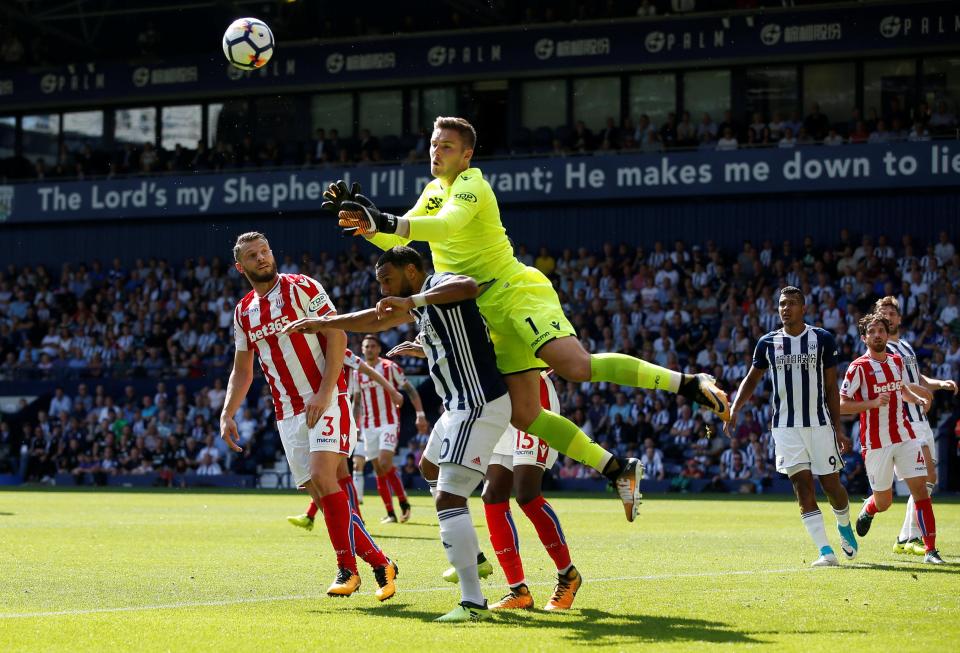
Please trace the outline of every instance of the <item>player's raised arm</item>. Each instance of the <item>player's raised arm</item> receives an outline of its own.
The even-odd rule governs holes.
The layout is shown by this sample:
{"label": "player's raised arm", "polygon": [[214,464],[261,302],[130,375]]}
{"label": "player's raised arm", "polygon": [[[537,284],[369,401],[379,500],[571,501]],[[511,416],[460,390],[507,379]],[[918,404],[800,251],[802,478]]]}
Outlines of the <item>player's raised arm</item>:
{"label": "player's raised arm", "polygon": [[450,304],[476,298],[479,294],[479,286],[472,278],[462,275],[454,275],[446,278],[426,291],[407,297],[387,297],[379,301],[376,308],[377,314],[383,318],[395,313],[408,314],[410,310],[427,305],[437,305]]}
{"label": "player's raised arm", "polygon": [[301,318],[286,326],[281,333],[288,335],[292,333],[316,333],[330,329],[337,329],[349,332],[381,332],[400,325],[414,321],[413,317],[403,313],[393,313],[380,319],[375,308],[347,314],[314,318]]}

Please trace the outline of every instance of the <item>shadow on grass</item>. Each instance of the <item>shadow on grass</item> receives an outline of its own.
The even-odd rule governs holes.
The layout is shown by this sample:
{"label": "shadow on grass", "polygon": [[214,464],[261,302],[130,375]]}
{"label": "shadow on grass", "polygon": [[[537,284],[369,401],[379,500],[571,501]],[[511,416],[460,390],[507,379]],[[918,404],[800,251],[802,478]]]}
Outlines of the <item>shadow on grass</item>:
{"label": "shadow on grass", "polygon": [[0,516],[14,516],[15,514],[16,513],[8,512],[0,512]]}
{"label": "shadow on grass", "polygon": [[395,535],[391,534],[370,532],[370,535],[376,540],[413,540],[434,541],[440,543],[439,535],[433,537],[406,535]]}
{"label": "shadow on grass", "polygon": [[[766,642],[721,622],[665,616],[634,614],[616,614],[594,609],[583,609],[561,614],[541,612],[526,612],[519,614],[500,612],[495,614],[485,623],[522,628],[544,628],[561,632],[556,633],[570,641],[589,642],[594,645],[652,642],[690,642],[762,644]],[[357,606],[354,611],[370,616],[397,618],[402,617],[431,623],[440,613],[417,610],[405,604],[395,604],[389,608]]]}
{"label": "shadow on grass", "polygon": [[921,575],[929,573],[939,573],[956,574],[960,573],[960,564],[948,562],[942,565],[923,564],[918,557],[915,563],[894,564],[886,563],[858,563],[854,565],[848,565],[843,568],[858,570],[870,570],[881,571],[910,572]]}

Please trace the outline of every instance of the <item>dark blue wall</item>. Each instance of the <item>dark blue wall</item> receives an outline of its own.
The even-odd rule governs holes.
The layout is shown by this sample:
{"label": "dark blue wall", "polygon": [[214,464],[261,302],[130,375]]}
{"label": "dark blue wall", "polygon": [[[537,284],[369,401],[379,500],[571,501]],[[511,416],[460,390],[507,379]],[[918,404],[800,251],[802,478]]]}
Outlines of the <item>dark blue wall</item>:
{"label": "dark blue wall", "polygon": [[[832,243],[843,226],[853,233],[886,234],[895,244],[905,232],[925,242],[946,228],[956,238],[960,229],[960,190],[875,193],[869,194],[686,199],[551,206],[509,206],[503,208],[503,220],[514,242],[524,244],[533,252],[543,244],[554,250],[582,245],[593,249],[608,241],[650,245],[656,240],[700,243],[712,238],[722,247],[739,249],[743,240],[750,237],[756,244],[768,238],[778,243],[786,238],[798,242],[808,233],[819,243]],[[101,222],[90,224],[0,225],[0,239],[5,263],[58,265],[61,261],[109,260],[118,255],[126,263],[137,257],[164,257],[175,263],[188,256],[217,255],[229,259],[235,234],[249,230],[263,230],[270,238],[276,255],[326,251],[339,252],[356,241],[340,235],[331,218],[285,214],[228,220],[203,218],[162,222],[136,220]]]}

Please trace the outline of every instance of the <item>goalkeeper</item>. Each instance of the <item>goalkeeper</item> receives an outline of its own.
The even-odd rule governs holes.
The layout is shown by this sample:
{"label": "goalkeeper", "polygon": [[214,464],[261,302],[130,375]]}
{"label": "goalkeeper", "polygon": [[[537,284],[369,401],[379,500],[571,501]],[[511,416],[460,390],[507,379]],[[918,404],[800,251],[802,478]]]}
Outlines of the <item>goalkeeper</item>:
{"label": "goalkeeper", "polygon": [[617,458],[594,442],[571,421],[542,407],[539,398],[539,371],[551,366],[561,377],[574,382],[609,382],[629,386],[672,391],[709,408],[725,420],[729,418],[729,401],[707,374],[687,375],[621,353],[590,354],[581,346],[550,281],[536,268],[525,266],[516,258],[501,221],[496,197],[479,169],[470,165],[476,142],[476,131],[464,118],[437,117],[430,144],[431,174],[435,179],[426,186],[415,206],[401,217],[379,211],[369,199],[359,194],[359,184],[350,189],[341,181],[326,190],[323,209],[339,211],[339,225],[384,250],[413,241],[428,241],[436,271],[472,276],[484,290],[476,300],[490,331],[499,369],[507,384],[512,404],[511,422],[515,427],[539,437],[564,454],[595,469],[616,484],[631,522],[639,504],[639,481],[643,472],[635,460]]}

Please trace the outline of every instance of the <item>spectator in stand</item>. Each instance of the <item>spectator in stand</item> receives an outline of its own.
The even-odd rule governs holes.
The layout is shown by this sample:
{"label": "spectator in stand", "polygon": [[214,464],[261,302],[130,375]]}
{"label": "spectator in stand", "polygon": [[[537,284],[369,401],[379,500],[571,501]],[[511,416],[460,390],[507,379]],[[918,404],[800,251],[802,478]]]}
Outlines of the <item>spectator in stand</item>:
{"label": "spectator in stand", "polygon": [[862,121],[858,121],[849,136],[849,143],[868,143],[870,138],[870,133],[867,129],[866,124]]}
{"label": "spectator in stand", "polygon": [[783,121],[783,120],[780,112],[774,112],[771,121],[768,125],[770,132],[770,140],[777,143],[784,136],[786,129],[790,126]]}
{"label": "spectator in stand", "polygon": [[836,129],[831,127],[828,131],[827,135],[823,138],[823,145],[830,146],[838,146],[843,144],[844,140],[842,136],[838,133]]}
{"label": "spectator in stand", "polygon": [[604,128],[598,132],[597,140],[602,143],[607,142],[607,149],[619,149],[621,142],[621,132],[616,123],[614,117],[607,117]]}
{"label": "spectator in stand", "polygon": [[593,135],[581,119],[575,123],[572,139],[572,150],[577,153],[582,154],[587,153],[593,150]]}
{"label": "spectator in stand", "polygon": [[681,121],[677,126],[677,145],[683,147],[691,147],[696,145],[699,141],[697,133],[697,126],[692,121],[689,111],[684,111],[682,115]]}
{"label": "spectator in stand", "polygon": [[797,141],[794,137],[794,133],[792,127],[786,127],[783,132],[783,136],[778,140],[778,147],[783,148],[793,148],[797,146]]}
{"label": "spectator in stand", "polygon": [[721,138],[717,141],[716,150],[721,151],[729,151],[738,149],[738,142],[731,127],[724,127]]}
{"label": "spectator in stand", "polygon": [[710,141],[716,140],[718,133],[718,126],[712,119],[709,113],[704,112],[700,122],[697,127],[696,134],[698,139],[702,144],[704,135],[708,135]]}
{"label": "spectator in stand", "polygon": [[914,122],[913,126],[906,139],[912,142],[929,141],[931,137],[929,131],[923,122],[918,120]]}
{"label": "spectator in stand", "polygon": [[821,112],[819,103],[814,103],[811,108],[811,113],[805,118],[803,126],[814,141],[821,141],[825,138],[830,127],[830,123],[828,117]]}
{"label": "spectator in stand", "polygon": [[869,135],[868,143],[875,144],[883,144],[889,142],[891,139],[890,134],[887,130],[886,123],[884,120],[877,121],[875,130]]}
{"label": "spectator in stand", "polygon": [[941,99],[936,103],[936,109],[931,115],[927,124],[936,133],[943,133],[954,127],[957,123],[955,115],[945,100]]}

